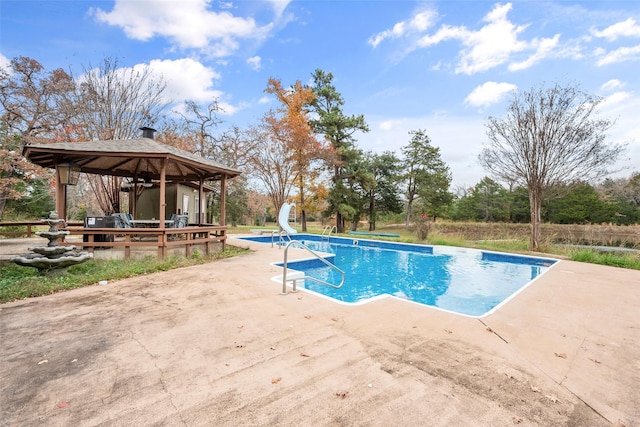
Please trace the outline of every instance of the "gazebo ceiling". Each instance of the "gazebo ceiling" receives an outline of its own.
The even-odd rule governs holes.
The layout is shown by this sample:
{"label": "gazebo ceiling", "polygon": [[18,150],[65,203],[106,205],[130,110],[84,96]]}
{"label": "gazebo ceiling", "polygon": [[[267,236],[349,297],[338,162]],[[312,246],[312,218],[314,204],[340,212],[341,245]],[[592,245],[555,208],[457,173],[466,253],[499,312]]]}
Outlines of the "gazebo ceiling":
{"label": "gazebo ceiling", "polygon": [[55,168],[58,163],[73,162],[81,168],[81,172],[102,175],[111,175],[115,176],[160,179],[161,163],[165,158],[166,180],[184,181],[217,180],[239,176],[241,172],[188,152],[156,141],[150,138],[143,137],[138,139],[118,140],[108,140],[72,143],[28,144],[23,147],[23,155],[32,162],[42,167],[49,168]]}

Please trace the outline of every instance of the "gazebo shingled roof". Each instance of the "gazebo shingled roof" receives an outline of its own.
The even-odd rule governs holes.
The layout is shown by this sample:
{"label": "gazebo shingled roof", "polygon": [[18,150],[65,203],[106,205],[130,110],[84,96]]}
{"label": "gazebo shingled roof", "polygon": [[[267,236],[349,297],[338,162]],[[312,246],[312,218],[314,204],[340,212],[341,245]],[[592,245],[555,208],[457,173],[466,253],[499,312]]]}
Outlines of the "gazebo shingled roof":
{"label": "gazebo shingled roof", "polygon": [[139,138],[123,140],[107,140],[71,143],[28,144],[23,147],[23,155],[33,163],[46,168],[54,168],[58,163],[73,162],[81,168],[81,172],[103,175],[110,175],[126,177],[149,177],[153,179],[160,179],[161,161],[166,159],[166,179],[181,181],[219,180],[223,177],[232,178],[241,174],[239,170],[234,169],[174,147],[158,142],[150,138]]}
{"label": "gazebo shingled roof", "polygon": [[[239,170],[228,167],[180,149],[153,140],[154,129],[143,127],[143,138],[120,140],[105,140],[73,143],[25,144],[22,151],[23,156],[33,163],[46,168],[54,168],[61,163],[74,163],[80,167],[80,172],[143,179],[149,178],[159,180],[160,193],[159,208],[160,223],[164,225],[165,213],[165,186],[167,181],[171,180],[176,182],[183,181],[199,182],[201,201],[205,180],[217,180],[221,182],[221,199],[220,224],[225,225],[226,180],[242,174]],[[66,219],[66,187],[56,180],[56,209],[61,217]]]}

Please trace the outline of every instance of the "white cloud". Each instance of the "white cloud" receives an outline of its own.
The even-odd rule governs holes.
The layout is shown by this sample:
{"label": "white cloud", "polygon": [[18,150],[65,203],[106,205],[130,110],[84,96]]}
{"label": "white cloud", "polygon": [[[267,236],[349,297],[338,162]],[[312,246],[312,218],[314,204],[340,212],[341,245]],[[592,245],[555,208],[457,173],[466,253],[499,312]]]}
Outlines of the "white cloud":
{"label": "white cloud", "polygon": [[599,107],[604,109],[609,108],[614,105],[622,102],[632,97],[629,92],[620,91],[612,94],[608,96],[600,103]]}
{"label": "white cloud", "polygon": [[269,0],[276,16],[276,18],[279,18],[282,14],[290,2],[292,0]]}
{"label": "white cloud", "polygon": [[627,144],[627,151],[619,163],[617,167],[626,168],[615,175],[619,177],[628,177],[632,171],[640,171],[640,123],[636,120],[640,115],[640,97],[636,96],[631,93],[623,92],[617,92],[606,98],[598,107],[598,113],[603,117],[615,120],[615,124],[607,133],[607,141],[617,144]]}
{"label": "white cloud", "polygon": [[[621,47],[611,51],[605,54],[597,61],[597,65],[601,66],[628,61],[640,59],[640,45],[637,45],[633,47]],[[603,53],[600,50],[599,53]]]}
{"label": "white cloud", "polygon": [[560,35],[555,35],[553,38],[535,39],[531,42],[531,46],[535,46],[536,50],[534,54],[524,61],[511,63],[508,67],[510,71],[518,71],[529,68],[538,62],[548,57],[553,50],[558,46]]}
{"label": "white cloud", "polygon": [[633,18],[628,18],[627,20],[614,24],[608,27],[601,31],[595,30],[595,29],[591,31],[592,35],[600,38],[604,38],[611,42],[616,40],[622,37],[640,37],[640,27]]}
{"label": "white cloud", "polygon": [[402,124],[402,120],[385,120],[380,122],[377,126],[378,129],[382,131],[388,131],[393,130],[401,126]]}
{"label": "white cloud", "polygon": [[258,71],[261,69],[261,57],[259,56],[254,56],[252,57],[247,59],[247,63],[253,70]]}
{"label": "white cloud", "polygon": [[[190,100],[202,104],[208,104],[217,99],[221,115],[232,115],[238,111],[238,107],[224,101],[225,93],[213,88],[215,81],[221,77],[216,71],[190,58],[185,58],[176,60],[152,60],[148,66],[155,75],[161,76],[166,85],[164,96],[170,102],[178,105]],[[133,68],[144,67],[141,63]]]}
{"label": "white cloud", "polygon": [[377,47],[380,43],[386,39],[391,38],[396,38],[402,36],[405,32],[405,25],[403,21],[394,25],[392,29],[381,32],[369,38],[368,43],[374,47]]}
{"label": "white cloud", "polygon": [[205,102],[210,100],[214,97],[220,96],[220,92],[211,89],[215,80],[220,78],[220,75],[212,69],[190,58],[185,58],[176,60],[152,60],[148,66],[155,74],[161,75],[167,86],[164,94],[174,102],[181,102],[187,100],[193,100],[199,102]]}
{"label": "white cloud", "polygon": [[381,32],[374,35],[369,38],[368,43],[375,48],[382,42],[387,39],[398,38],[403,36],[409,33],[422,32],[432,26],[436,18],[436,13],[431,10],[423,10],[418,12],[409,20],[398,22],[390,29]]}
{"label": "white cloud", "polygon": [[[225,94],[221,91],[213,88],[215,81],[221,77],[216,71],[191,58],[184,58],[176,60],[153,60],[148,64],[137,64],[132,67],[122,67],[117,69],[117,73],[125,78],[139,72],[144,72],[147,68],[156,82],[161,80],[166,85],[162,95],[163,101],[176,107],[188,100],[198,103],[207,104],[214,100],[218,101],[219,106],[223,109],[223,113],[229,115],[233,114],[239,109],[223,100]],[[90,73],[98,73],[98,69],[89,70]],[[85,77],[84,75],[77,78],[81,82]]]}
{"label": "white cloud", "polygon": [[10,65],[10,60],[6,57],[0,53],[0,68],[1,68],[8,72],[11,72]]}
{"label": "white cloud", "polygon": [[[497,66],[510,62],[516,54],[521,54],[532,52],[527,59],[517,62],[512,62],[509,67],[512,72],[528,68],[551,55],[558,46],[560,36],[557,34],[550,38],[535,38],[530,41],[520,40],[520,35],[527,29],[529,25],[516,25],[508,19],[508,14],[512,7],[511,3],[505,4],[498,4],[482,19],[486,24],[477,30],[470,29],[465,26],[458,26],[442,25],[435,33],[423,35],[415,43],[414,48],[427,48],[448,40],[457,40],[464,46],[459,53],[459,60],[455,69],[455,73],[472,74],[489,70]],[[373,41],[379,43],[383,38],[384,34],[382,33]]]}
{"label": "white cloud", "polygon": [[517,86],[509,83],[500,83],[489,81],[475,88],[465,99],[465,103],[466,103],[475,107],[485,107],[496,103],[502,100],[504,96],[518,89]]}
{"label": "white cloud", "polygon": [[419,12],[413,16],[409,23],[409,28],[416,31],[425,31],[432,26],[436,17],[436,13],[432,10],[425,10]]}
{"label": "white cloud", "polygon": [[617,79],[611,79],[603,84],[600,88],[601,90],[605,91],[609,91],[624,87],[625,85],[624,83]]}
{"label": "white cloud", "polygon": [[456,72],[468,74],[485,71],[507,62],[512,54],[527,50],[530,46],[525,42],[518,40],[518,35],[525,30],[526,26],[516,26],[508,20],[507,14],[511,9],[511,2],[504,5],[497,5],[484,19],[488,24],[461,40],[466,47],[461,53],[461,60],[456,68]]}
{"label": "white cloud", "polygon": [[214,56],[221,56],[228,55],[238,48],[237,39],[263,39],[273,26],[258,27],[253,18],[236,17],[227,11],[216,12],[208,9],[210,2],[206,0],[183,0],[178,4],[174,2],[164,1],[116,0],[112,11],[107,12],[99,8],[92,9],[92,13],[98,21],[111,25],[121,27],[129,38],[145,41],[149,40],[156,36],[166,37],[181,48],[195,48],[204,49]]}

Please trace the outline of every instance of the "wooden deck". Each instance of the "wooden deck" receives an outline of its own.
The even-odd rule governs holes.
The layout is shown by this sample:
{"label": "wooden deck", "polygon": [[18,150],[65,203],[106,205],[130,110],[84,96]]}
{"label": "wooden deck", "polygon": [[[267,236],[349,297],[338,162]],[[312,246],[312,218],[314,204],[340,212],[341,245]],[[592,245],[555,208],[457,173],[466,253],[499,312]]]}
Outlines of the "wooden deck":
{"label": "wooden deck", "polygon": [[[131,258],[134,253],[155,254],[161,259],[170,254],[179,254],[189,257],[197,250],[207,255],[225,249],[226,241],[226,226],[208,224],[200,226],[190,226],[183,228],[89,228],[79,225],[70,226],[60,229],[71,232],[65,240],[81,249],[94,253],[98,250],[102,254],[106,248],[110,250],[109,257]],[[11,223],[11,225],[19,225],[28,227],[26,232],[11,231],[0,233],[6,236],[29,236],[24,239],[1,239],[0,243],[3,247],[1,252],[4,258],[22,253],[26,253],[29,246],[47,245],[47,240],[32,237],[34,228],[43,224],[34,222]],[[24,240],[24,244],[15,243]],[[6,226],[10,223],[2,223]]]}

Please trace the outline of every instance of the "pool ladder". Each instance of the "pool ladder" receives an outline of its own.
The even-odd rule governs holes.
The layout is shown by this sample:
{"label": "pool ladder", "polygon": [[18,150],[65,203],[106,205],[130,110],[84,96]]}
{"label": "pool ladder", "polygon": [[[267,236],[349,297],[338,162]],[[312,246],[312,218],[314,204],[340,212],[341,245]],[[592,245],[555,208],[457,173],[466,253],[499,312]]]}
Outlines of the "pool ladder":
{"label": "pool ladder", "polygon": [[274,247],[275,243],[275,237],[278,236],[278,248],[282,247],[285,241],[284,235],[285,236],[286,236],[290,242],[291,240],[292,242],[291,236],[286,231],[282,230],[283,231],[278,231],[274,230],[271,234],[271,247]]}
{"label": "pool ladder", "polygon": [[292,288],[291,292],[293,293],[297,292],[296,281],[301,279],[304,280],[310,280],[336,289],[343,286],[345,279],[345,273],[339,268],[299,241],[295,240],[291,240],[286,246],[284,250],[283,270],[282,281],[282,295],[287,295],[287,268],[288,250],[290,246],[294,245],[306,250],[329,267],[341,274],[341,281],[339,285],[336,285],[313,277],[302,275],[303,276],[297,275],[289,279],[292,283]]}
{"label": "pool ladder", "polygon": [[322,241],[325,237],[325,233],[329,230],[327,236],[326,235],[327,240],[330,240],[331,234],[335,229],[337,233],[337,229],[335,225],[331,226],[327,225],[324,229],[321,235],[321,239]]}

